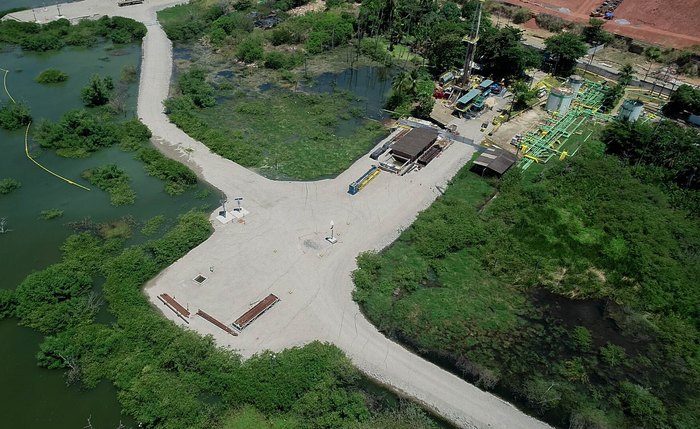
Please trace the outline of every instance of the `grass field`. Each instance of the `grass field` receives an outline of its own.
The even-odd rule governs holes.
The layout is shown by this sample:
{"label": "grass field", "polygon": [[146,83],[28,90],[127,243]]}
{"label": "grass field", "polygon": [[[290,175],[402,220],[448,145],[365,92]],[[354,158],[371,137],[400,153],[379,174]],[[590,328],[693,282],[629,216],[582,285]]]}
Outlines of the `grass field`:
{"label": "grass field", "polygon": [[268,177],[279,179],[311,180],[336,175],[348,168],[355,160],[364,154],[387,133],[380,123],[362,118],[363,111],[354,103],[355,97],[347,92],[336,92],[325,94],[309,94],[280,88],[263,93],[238,91],[230,96],[220,99],[215,107],[180,112],[191,116],[183,121],[176,113],[172,116],[177,124],[195,138],[199,139],[217,153],[243,165],[257,170]]}

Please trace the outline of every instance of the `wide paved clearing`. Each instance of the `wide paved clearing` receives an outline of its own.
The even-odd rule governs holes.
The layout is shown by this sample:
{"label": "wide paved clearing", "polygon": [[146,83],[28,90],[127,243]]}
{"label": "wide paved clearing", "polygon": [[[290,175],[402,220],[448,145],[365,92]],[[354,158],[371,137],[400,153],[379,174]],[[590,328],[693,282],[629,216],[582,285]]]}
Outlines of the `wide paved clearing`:
{"label": "wide paved clearing", "polygon": [[[188,326],[203,334],[212,334],[220,345],[239,350],[245,357],[266,349],[279,350],[319,339],[337,344],[363,372],[421,402],[462,427],[495,428],[544,428],[549,426],[524,414],[508,403],[479,389],[413,354],[385,337],[364,318],[351,298],[352,284],[350,273],[355,267],[354,257],[362,251],[381,248],[392,242],[405,227],[440,194],[435,185],[442,187],[470,159],[474,149],[457,142],[423,170],[400,177],[383,172],[356,196],[347,195],[347,186],[372,164],[366,156],[336,179],[316,182],[276,182],[268,180],[214,154],[170,123],[163,112],[162,102],[167,96],[172,66],[171,44],[155,20],[155,10],[181,2],[150,0],[147,6],[116,7],[103,0],[89,0],[60,6],[64,16],[75,17],[102,14],[130,16],[147,24],[149,30],[144,42],[144,54],[138,102],[138,114],[153,133],[160,149],[193,167],[211,184],[224,192],[230,200],[242,195],[245,208],[250,211],[244,224],[233,222],[223,225],[214,219],[215,232],[209,239],[163,272],[148,285],[147,293],[155,306],[176,323],[185,324],[157,299],[157,294],[168,293],[194,313],[199,308],[228,325],[259,300],[273,292],[282,300],[235,338],[203,319],[195,317]],[[324,240],[332,219],[339,242],[334,247]],[[209,277],[200,285],[192,280],[199,274]],[[26,20],[31,12],[14,15]]]}

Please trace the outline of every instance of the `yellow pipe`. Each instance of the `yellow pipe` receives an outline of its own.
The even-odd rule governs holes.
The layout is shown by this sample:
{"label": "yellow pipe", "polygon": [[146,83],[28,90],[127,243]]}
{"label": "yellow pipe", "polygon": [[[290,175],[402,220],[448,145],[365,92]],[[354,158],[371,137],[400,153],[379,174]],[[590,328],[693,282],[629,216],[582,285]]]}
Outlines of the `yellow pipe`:
{"label": "yellow pipe", "polygon": [[0,68],[0,70],[4,71],[5,72],[4,74],[3,83],[5,91],[10,99],[14,104],[17,104],[15,100],[11,95],[8,90],[6,83],[6,78],[9,72],[9,70],[4,69]]}
{"label": "yellow pipe", "polygon": [[62,176],[50,170],[39,163],[29,154],[28,147],[28,133],[31,123],[31,121],[27,126],[25,133],[25,153],[28,158],[35,164],[50,174],[73,185],[88,191],[90,191],[90,189],[73,181]]}

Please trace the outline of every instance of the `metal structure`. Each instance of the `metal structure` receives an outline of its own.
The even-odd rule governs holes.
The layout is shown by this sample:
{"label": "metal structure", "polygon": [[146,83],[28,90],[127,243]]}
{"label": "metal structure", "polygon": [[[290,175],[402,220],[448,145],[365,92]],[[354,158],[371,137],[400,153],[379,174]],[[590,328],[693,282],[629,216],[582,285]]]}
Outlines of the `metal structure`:
{"label": "metal structure", "polygon": [[358,179],[354,182],[350,184],[348,192],[352,195],[356,194],[361,190],[373,179],[379,174],[381,170],[376,166],[372,166],[369,170]]}
{"label": "metal structure", "polygon": [[227,214],[226,206],[225,205],[227,201],[227,199],[225,195],[223,195],[221,200],[220,201],[222,209],[223,210],[219,211],[219,215],[225,218]]}
{"label": "metal structure", "polygon": [[584,82],[584,80],[581,76],[577,75],[571,75],[568,80],[568,83],[572,90],[575,98],[577,96],[580,90],[580,89]]}
{"label": "metal structure", "polygon": [[237,202],[237,207],[232,210],[239,212],[241,212],[242,211],[241,202],[243,199],[243,197],[237,197],[233,199]]}
{"label": "metal structure", "polygon": [[470,34],[464,37],[462,41],[465,43],[467,48],[465,57],[464,68],[464,72],[461,79],[462,86],[468,85],[470,81],[472,65],[476,50],[476,46],[479,39],[479,34],[482,11],[482,6],[485,0],[479,0],[476,6],[476,10],[472,22]]}
{"label": "metal structure", "polygon": [[618,117],[622,120],[632,122],[638,120],[641,115],[644,103],[638,100],[628,100],[630,99],[624,101],[620,109]]}
{"label": "metal structure", "polygon": [[582,87],[578,98],[573,103],[572,107],[563,114],[555,114],[543,124],[529,131],[516,141],[519,150],[524,154],[518,165],[523,170],[528,168],[535,163],[545,163],[554,157],[561,160],[576,153],[577,149],[571,155],[564,147],[571,136],[584,124],[592,120],[608,121],[613,118],[609,115],[598,112],[602,104],[604,93],[601,83],[585,80]]}
{"label": "metal structure", "polygon": [[556,112],[560,114],[565,114],[568,110],[574,98],[574,91],[569,87],[556,87],[551,89],[546,105],[546,110],[550,112]]}

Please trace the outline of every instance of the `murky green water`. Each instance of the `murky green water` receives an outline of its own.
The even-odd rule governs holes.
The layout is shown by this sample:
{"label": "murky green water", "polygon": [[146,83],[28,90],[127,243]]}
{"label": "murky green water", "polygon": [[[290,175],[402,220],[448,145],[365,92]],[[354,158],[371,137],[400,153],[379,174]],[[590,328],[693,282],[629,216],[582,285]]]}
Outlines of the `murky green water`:
{"label": "murky green water", "polygon": [[[0,178],[14,178],[22,183],[22,187],[8,195],[0,196],[0,217],[7,217],[7,225],[13,231],[0,236],[0,288],[15,288],[26,275],[58,261],[60,257],[59,245],[74,231],[68,224],[89,217],[96,223],[131,216],[139,223],[161,213],[172,222],[177,215],[195,207],[215,202],[214,194],[205,200],[195,198],[196,189],[178,197],[171,197],[164,192],[162,182],[145,174],[142,163],[135,160],[132,154],[113,148],[101,151],[85,159],[66,159],[45,151],[36,159],[50,169],[72,180],[90,187],[79,175],[84,169],[115,162],[131,177],[137,196],[135,205],[117,207],[111,206],[108,193],[95,189],[88,192],[49,175],[27,160],[24,151],[24,131],[8,132],[0,129]],[[133,424],[121,414],[115,391],[108,383],[86,392],[76,387],[66,388],[62,372],[45,370],[36,366],[35,356],[42,336],[29,329],[18,327],[15,320],[0,321],[0,343],[4,352],[0,369],[0,413],[3,417],[2,426],[14,428],[83,428],[89,416],[95,428],[116,428],[120,421]],[[140,61],[140,48],[136,45],[117,49],[102,46],[92,49],[69,49],[49,54],[28,54],[16,49],[0,53],[0,67],[8,69],[7,86],[12,96],[30,106],[35,123],[44,119],[55,120],[68,110],[82,107],[78,93],[92,74],[110,75],[118,82],[121,67],[128,64],[138,66]],[[38,85],[33,79],[48,66],[64,70],[70,77],[67,82],[54,86]],[[40,211],[49,209],[64,210],[64,217],[48,221],[39,219]],[[133,83],[128,96],[129,116],[134,114],[137,87]],[[136,227],[132,241],[145,240]],[[9,98],[0,85],[0,100],[5,101]]]}
{"label": "murky green water", "polygon": [[56,9],[56,3],[65,3],[77,0],[61,0],[60,2],[55,0],[2,0],[0,3],[0,10],[5,10],[18,7],[37,8],[44,8],[48,7]]}

